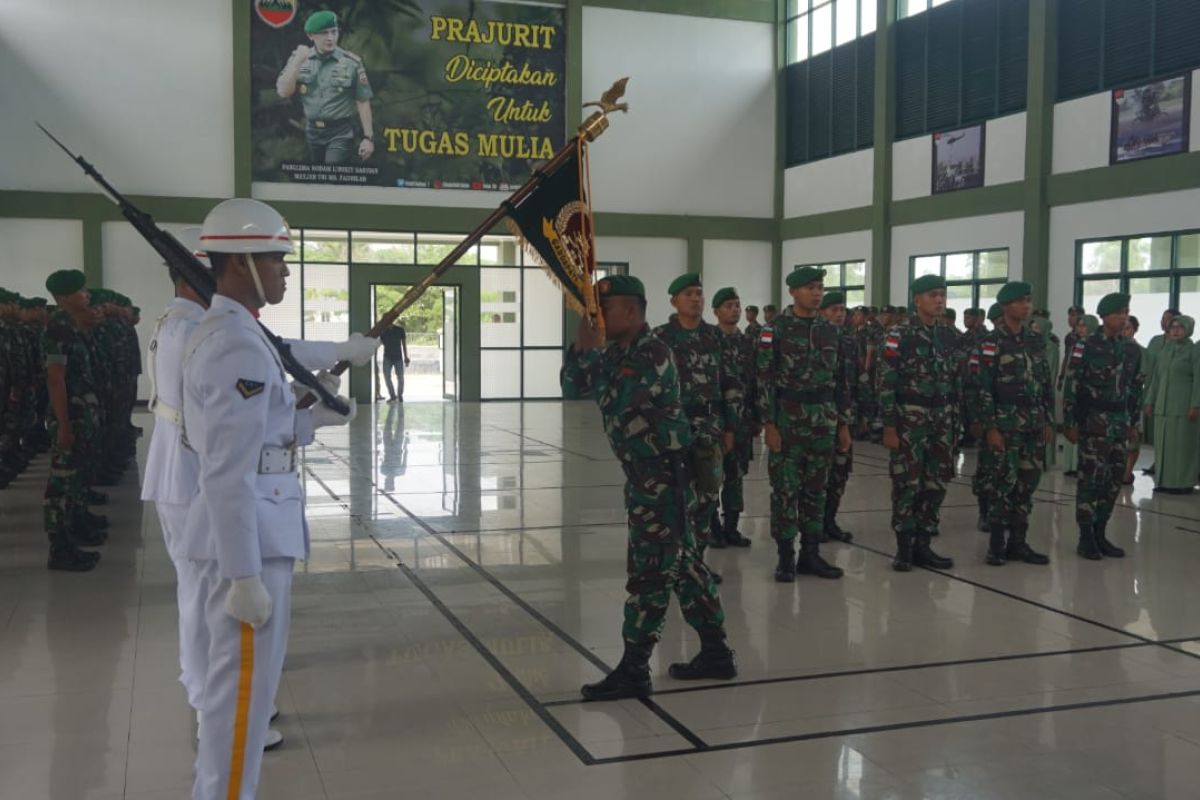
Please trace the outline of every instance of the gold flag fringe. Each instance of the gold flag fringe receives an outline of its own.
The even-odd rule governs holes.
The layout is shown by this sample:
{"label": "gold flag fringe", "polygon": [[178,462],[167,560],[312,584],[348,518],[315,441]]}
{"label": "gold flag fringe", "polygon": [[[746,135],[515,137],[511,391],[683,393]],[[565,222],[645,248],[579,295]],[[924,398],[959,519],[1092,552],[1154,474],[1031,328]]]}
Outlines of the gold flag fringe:
{"label": "gold flag fringe", "polygon": [[[505,218],[504,223],[515,238],[527,257],[535,263],[543,270],[553,283],[563,294],[565,303],[568,308],[580,315],[586,315],[586,308],[575,296],[558,275],[549,267],[536,249],[525,237],[516,223],[510,218]],[[574,288],[582,293],[582,288],[577,285]]]}

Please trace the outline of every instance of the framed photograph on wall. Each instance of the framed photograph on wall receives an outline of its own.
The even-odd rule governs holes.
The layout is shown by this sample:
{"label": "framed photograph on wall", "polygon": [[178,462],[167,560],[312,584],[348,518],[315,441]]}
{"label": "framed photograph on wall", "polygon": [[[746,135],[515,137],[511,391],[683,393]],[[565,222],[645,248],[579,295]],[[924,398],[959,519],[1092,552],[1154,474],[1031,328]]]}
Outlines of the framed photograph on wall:
{"label": "framed photograph on wall", "polygon": [[1189,148],[1189,133],[1191,86],[1191,72],[1137,86],[1113,89],[1110,149],[1110,165],[1142,159],[1187,152]]}
{"label": "framed photograph on wall", "polygon": [[932,194],[982,187],[984,183],[985,124],[948,131],[934,133],[932,137]]}

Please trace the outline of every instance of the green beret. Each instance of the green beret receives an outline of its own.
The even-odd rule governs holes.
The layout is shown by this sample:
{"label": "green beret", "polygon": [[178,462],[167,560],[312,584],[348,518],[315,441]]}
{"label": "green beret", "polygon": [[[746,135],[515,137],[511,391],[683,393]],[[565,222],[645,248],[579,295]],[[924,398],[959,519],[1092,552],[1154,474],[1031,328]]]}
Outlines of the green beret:
{"label": "green beret", "polygon": [[952,308],[947,307],[944,311],[943,314],[944,317],[950,320],[957,320],[957,312]]}
{"label": "green beret", "polygon": [[701,275],[699,273],[689,272],[678,277],[669,284],[668,291],[669,296],[673,297],[682,291],[693,286],[702,287]]}
{"label": "green beret", "polygon": [[777,312],[777,307],[773,304],[769,304],[763,307],[764,312]]}
{"label": "green beret", "polygon": [[323,10],[315,12],[308,17],[304,27],[305,33],[310,34],[317,33],[332,28],[338,27],[338,21],[335,13],[327,10]]}
{"label": "green beret", "polygon": [[866,309],[867,313],[874,314],[879,314],[879,308],[875,306],[868,306]]}
{"label": "green beret", "polygon": [[126,308],[131,308],[133,305],[132,301],[129,297],[119,293],[114,293],[115,296],[113,301],[119,306]]}
{"label": "green beret", "polygon": [[597,286],[600,296],[630,296],[645,299],[645,290],[642,281],[634,276],[624,275],[613,275],[602,279]]}
{"label": "green beret", "polygon": [[5,289],[0,289],[0,304],[6,304],[12,302],[16,296],[11,292]]}
{"label": "green beret", "polygon": [[993,303],[989,308],[987,314],[988,321],[994,321],[1000,318],[1003,314],[1003,306],[999,303]]}
{"label": "green beret", "polygon": [[977,307],[972,307],[965,310],[964,316],[984,316],[985,312],[983,308]]}
{"label": "green beret", "polygon": [[1128,309],[1131,297],[1127,294],[1117,293],[1110,293],[1102,298],[1099,302],[1097,308],[1097,316],[1102,317]]}
{"label": "green beret", "polygon": [[820,309],[825,309],[832,306],[845,304],[845,297],[844,292],[838,291],[829,291],[823,295],[820,305]]}
{"label": "green beret", "polygon": [[23,307],[32,309],[43,308],[47,305],[47,300],[43,297],[32,297],[30,298],[26,298],[23,304]]}
{"label": "green beret", "polygon": [[712,300],[712,308],[716,309],[725,302],[731,300],[740,299],[735,288],[731,287],[724,287],[715,293]]}
{"label": "green beret", "polygon": [[86,283],[86,278],[83,272],[78,270],[60,270],[50,274],[45,283],[46,288],[53,296],[65,296],[73,294],[83,289]]}
{"label": "green beret", "polygon": [[136,306],[130,306],[131,310],[134,315],[140,315],[140,311],[141,311],[140,307]]}
{"label": "green beret", "polygon": [[[913,296],[935,290],[946,288],[946,281],[941,275],[924,275],[914,280],[911,286],[911,293]],[[897,313],[902,313],[901,309],[897,309]]]}
{"label": "green beret", "polygon": [[1030,283],[1022,281],[1012,281],[1004,285],[997,295],[996,301],[1003,306],[1027,296],[1033,295],[1033,288]]}
{"label": "green beret", "polygon": [[759,307],[755,305],[750,305],[745,308],[746,313],[753,312],[758,313]]}
{"label": "green beret", "polygon": [[789,288],[796,288],[807,285],[816,281],[822,281],[826,275],[826,270],[815,267],[808,266],[796,269],[787,276],[786,283]]}
{"label": "green beret", "polygon": [[96,306],[101,305],[110,301],[108,297],[108,291],[101,288],[97,288],[89,291],[89,306]]}

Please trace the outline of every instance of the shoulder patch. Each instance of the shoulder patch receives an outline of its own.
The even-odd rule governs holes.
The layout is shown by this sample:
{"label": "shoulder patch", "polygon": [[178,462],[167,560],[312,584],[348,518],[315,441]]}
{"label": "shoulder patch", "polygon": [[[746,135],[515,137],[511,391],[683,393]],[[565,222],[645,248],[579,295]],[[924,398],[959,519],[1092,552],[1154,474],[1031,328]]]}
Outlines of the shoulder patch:
{"label": "shoulder patch", "polygon": [[362,64],[362,60],[361,56],[346,50],[341,50],[342,54],[349,59],[359,64]]}
{"label": "shoulder patch", "polygon": [[244,399],[248,399],[262,393],[265,387],[265,383],[260,381],[255,381],[247,379],[239,379],[234,386]]}

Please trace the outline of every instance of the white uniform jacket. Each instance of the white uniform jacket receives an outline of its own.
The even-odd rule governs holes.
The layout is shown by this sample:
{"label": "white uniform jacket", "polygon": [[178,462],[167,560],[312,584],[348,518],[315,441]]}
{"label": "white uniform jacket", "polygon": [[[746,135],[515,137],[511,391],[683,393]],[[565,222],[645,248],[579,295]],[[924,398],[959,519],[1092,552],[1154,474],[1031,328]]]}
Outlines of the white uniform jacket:
{"label": "white uniform jacket", "polygon": [[260,574],[264,558],[307,558],[308,538],[301,487],[295,464],[296,449],[313,441],[311,414],[296,411],[294,394],[277,354],[245,307],[223,295],[214,295],[211,306],[192,333],[186,348],[183,397],[186,441],[199,458],[199,497],[190,506],[183,539],[187,558],[217,561],[221,578],[232,579]]}

